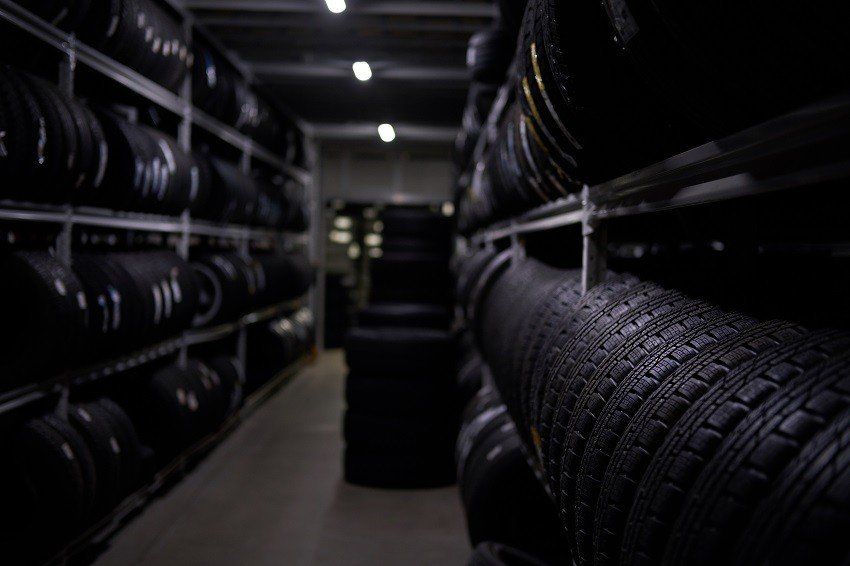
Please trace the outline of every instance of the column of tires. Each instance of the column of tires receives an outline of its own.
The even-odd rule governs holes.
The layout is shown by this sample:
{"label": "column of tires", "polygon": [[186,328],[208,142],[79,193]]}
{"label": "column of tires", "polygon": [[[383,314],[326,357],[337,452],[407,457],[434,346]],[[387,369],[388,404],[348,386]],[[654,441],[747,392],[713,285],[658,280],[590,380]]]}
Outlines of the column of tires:
{"label": "column of tires", "polygon": [[532,456],[554,500],[576,564],[753,564],[843,564],[848,558],[848,547],[842,536],[850,525],[850,502],[847,431],[850,423],[850,334],[841,330],[803,327],[790,321],[757,319],[625,274],[609,273],[603,282],[582,295],[578,272],[552,268],[538,261],[484,250],[458,260],[460,279],[472,292],[460,297],[495,384],[528,454]]}
{"label": "column of tires", "polygon": [[359,312],[357,325],[349,331],[346,341],[346,357],[349,369],[346,385],[347,406],[344,422],[346,480],[356,484],[381,487],[426,487],[454,483],[452,448],[458,428],[458,404],[453,376],[456,354],[454,337],[451,331],[449,260],[451,227],[446,218],[427,209],[413,208],[389,208],[382,212],[383,255],[371,264],[372,302]]}

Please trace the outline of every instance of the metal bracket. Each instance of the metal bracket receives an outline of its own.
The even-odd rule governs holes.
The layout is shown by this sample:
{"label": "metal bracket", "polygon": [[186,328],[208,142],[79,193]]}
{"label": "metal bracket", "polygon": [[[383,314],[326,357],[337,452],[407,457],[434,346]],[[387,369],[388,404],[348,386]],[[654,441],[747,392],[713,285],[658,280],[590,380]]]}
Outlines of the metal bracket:
{"label": "metal bracket", "polygon": [[75,80],[75,75],[77,60],[77,53],[76,38],[74,34],[68,35],[68,41],[63,44],[63,56],[59,66],[58,84],[62,92],[65,96],[72,97],[74,92]]}
{"label": "metal bracket", "polygon": [[590,189],[586,184],[582,191],[582,247],[582,292],[586,293],[605,278],[607,267],[607,227],[596,216],[596,206],[590,197]]}

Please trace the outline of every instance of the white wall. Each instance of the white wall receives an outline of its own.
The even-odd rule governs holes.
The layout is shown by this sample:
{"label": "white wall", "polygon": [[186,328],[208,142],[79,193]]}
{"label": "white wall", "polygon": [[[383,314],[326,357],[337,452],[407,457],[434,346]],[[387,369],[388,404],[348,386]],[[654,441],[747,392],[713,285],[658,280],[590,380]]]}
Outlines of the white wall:
{"label": "white wall", "polygon": [[379,149],[348,147],[327,147],[322,150],[322,175],[323,195],[325,200],[340,199],[347,202],[366,203],[434,203],[451,200],[451,193],[453,165],[446,152],[423,149]]}

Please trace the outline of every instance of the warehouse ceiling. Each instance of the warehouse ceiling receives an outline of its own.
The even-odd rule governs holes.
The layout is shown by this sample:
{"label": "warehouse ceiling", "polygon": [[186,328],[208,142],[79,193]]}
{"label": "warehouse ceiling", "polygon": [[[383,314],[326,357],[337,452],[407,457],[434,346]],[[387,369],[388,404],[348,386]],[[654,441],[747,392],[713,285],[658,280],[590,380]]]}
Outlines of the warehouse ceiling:
{"label": "warehouse ceiling", "polygon": [[[360,127],[387,122],[398,125],[431,130],[435,128],[454,129],[460,122],[468,84],[465,62],[466,45],[471,34],[492,22],[496,10],[491,2],[465,0],[421,1],[347,0],[347,10],[340,14],[330,13],[324,0],[183,0],[200,22],[253,71],[280,99],[308,122],[326,126]],[[353,75],[351,64],[356,61],[368,61],[375,75],[369,82],[360,82]]]}

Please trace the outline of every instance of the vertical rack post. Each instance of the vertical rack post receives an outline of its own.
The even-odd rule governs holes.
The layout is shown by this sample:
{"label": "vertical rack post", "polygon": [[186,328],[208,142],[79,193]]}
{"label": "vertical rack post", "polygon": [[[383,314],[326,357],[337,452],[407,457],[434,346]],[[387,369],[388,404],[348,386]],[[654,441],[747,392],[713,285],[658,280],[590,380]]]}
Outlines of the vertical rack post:
{"label": "vertical rack post", "polygon": [[315,141],[315,149],[316,161],[314,165],[309,184],[305,186],[305,190],[310,190],[310,204],[312,216],[310,231],[310,260],[316,267],[316,282],[310,293],[310,301],[314,319],[317,349],[321,352],[324,348],[325,324],[325,315],[324,317],[326,276],[325,265],[325,251],[324,204],[321,172],[322,156],[321,142]]}
{"label": "vertical rack post", "polygon": [[[178,127],[178,143],[183,151],[190,153],[192,149],[193,104],[192,99],[192,78],[190,73],[184,79],[180,89],[180,97],[182,104],[181,120]],[[189,257],[191,241],[191,219],[190,212],[187,208],[181,214],[180,221],[181,229],[177,252],[182,259],[188,261]],[[188,365],[188,345],[185,331],[181,337],[178,364],[182,369]],[[192,41],[192,22],[188,16],[184,15],[182,24],[187,46],[191,55]],[[193,175],[192,183],[198,183],[197,175]]]}
{"label": "vertical rack post", "polygon": [[590,196],[590,189],[586,184],[582,191],[582,205],[583,209],[582,224],[582,292],[586,293],[604,279],[607,268],[607,228],[595,215],[596,208]]}
{"label": "vertical rack post", "polygon": [[[63,95],[69,98],[73,97],[75,88],[76,52],[76,41],[75,36],[71,34],[67,43],[64,44],[58,71],[58,86]],[[69,204],[65,209],[65,217],[56,241],[56,251],[57,259],[68,268],[72,265],[72,247],[74,223],[73,209]],[[56,408],[56,412],[62,419],[67,419],[69,410],[70,392],[70,376],[66,375],[60,382],[60,396]]]}
{"label": "vertical rack post", "polygon": [[[245,325],[240,322],[237,337],[237,358],[240,370],[242,375],[247,375],[247,329]],[[247,260],[250,259],[250,251],[251,229],[246,227],[242,232],[238,240],[238,252],[241,257]],[[250,141],[246,139],[240,161],[240,168],[243,173],[250,176],[251,170],[252,145]]]}

